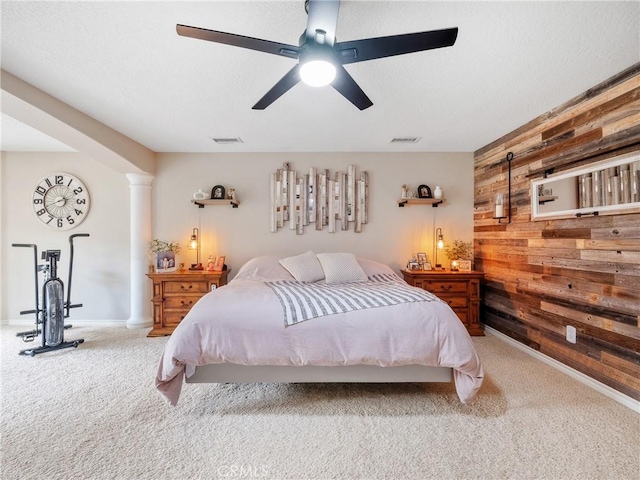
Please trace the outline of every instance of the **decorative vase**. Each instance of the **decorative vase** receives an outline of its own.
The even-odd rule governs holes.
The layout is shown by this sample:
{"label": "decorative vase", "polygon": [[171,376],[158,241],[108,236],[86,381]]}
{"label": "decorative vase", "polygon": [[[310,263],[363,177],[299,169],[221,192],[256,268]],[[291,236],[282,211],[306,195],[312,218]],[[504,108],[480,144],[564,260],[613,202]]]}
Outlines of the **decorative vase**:
{"label": "decorative vase", "polygon": [[192,195],[195,200],[204,200],[209,198],[209,194],[205,192],[201,189],[200,189]]}
{"label": "decorative vase", "polygon": [[443,192],[440,186],[436,186],[434,190],[434,198],[437,199],[442,199],[443,195]]}

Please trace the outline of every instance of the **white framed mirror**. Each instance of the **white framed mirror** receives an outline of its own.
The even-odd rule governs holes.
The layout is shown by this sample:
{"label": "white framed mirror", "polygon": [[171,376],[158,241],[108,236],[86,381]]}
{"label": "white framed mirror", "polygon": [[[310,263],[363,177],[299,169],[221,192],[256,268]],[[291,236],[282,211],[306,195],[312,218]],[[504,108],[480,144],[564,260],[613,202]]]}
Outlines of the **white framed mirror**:
{"label": "white framed mirror", "polygon": [[599,162],[540,179],[531,181],[532,220],[543,219],[577,217],[588,215],[606,215],[626,213],[640,213],[640,150]]}

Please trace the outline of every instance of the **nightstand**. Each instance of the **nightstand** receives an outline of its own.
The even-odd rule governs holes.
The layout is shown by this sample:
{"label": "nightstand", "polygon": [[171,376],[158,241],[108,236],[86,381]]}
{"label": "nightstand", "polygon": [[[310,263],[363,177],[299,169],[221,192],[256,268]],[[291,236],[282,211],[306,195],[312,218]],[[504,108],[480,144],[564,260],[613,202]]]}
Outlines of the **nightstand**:
{"label": "nightstand", "polygon": [[468,272],[436,270],[430,271],[415,271],[401,270],[405,281],[410,285],[421,288],[435,294],[444,301],[448,303],[472,336],[485,336],[480,324],[479,312],[480,300],[480,284],[484,277],[484,273],[475,271]]}
{"label": "nightstand", "polygon": [[152,337],[170,335],[187,314],[191,308],[202,296],[211,291],[213,287],[217,288],[227,284],[227,278],[230,270],[211,272],[203,270],[200,271],[180,271],[168,273],[150,273],[146,275],[153,281],[153,329],[147,336]]}

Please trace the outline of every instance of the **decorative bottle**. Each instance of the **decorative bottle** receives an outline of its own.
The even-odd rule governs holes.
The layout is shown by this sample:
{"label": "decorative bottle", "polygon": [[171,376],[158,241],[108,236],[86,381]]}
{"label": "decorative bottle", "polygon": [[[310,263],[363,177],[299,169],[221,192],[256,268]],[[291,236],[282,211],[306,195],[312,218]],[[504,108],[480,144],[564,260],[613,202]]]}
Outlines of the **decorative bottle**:
{"label": "decorative bottle", "polygon": [[440,186],[436,186],[434,190],[434,198],[437,199],[442,199],[443,195],[443,192]]}
{"label": "decorative bottle", "polygon": [[198,190],[198,191],[193,194],[193,198],[196,200],[203,200],[208,199],[209,195],[201,189]]}

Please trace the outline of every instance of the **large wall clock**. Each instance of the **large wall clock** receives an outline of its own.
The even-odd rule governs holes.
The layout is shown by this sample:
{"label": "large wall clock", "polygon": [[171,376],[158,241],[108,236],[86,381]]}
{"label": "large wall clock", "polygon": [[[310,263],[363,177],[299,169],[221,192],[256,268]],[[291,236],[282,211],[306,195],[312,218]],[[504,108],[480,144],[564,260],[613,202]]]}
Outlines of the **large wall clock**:
{"label": "large wall clock", "polygon": [[80,224],[88,214],[90,203],[89,192],[83,182],[73,175],[66,173],[56,173],[43,178],[37,185],[33,194],[33,207],[38,219],[46,225],[57,230],[65,230],[73,228]]}

